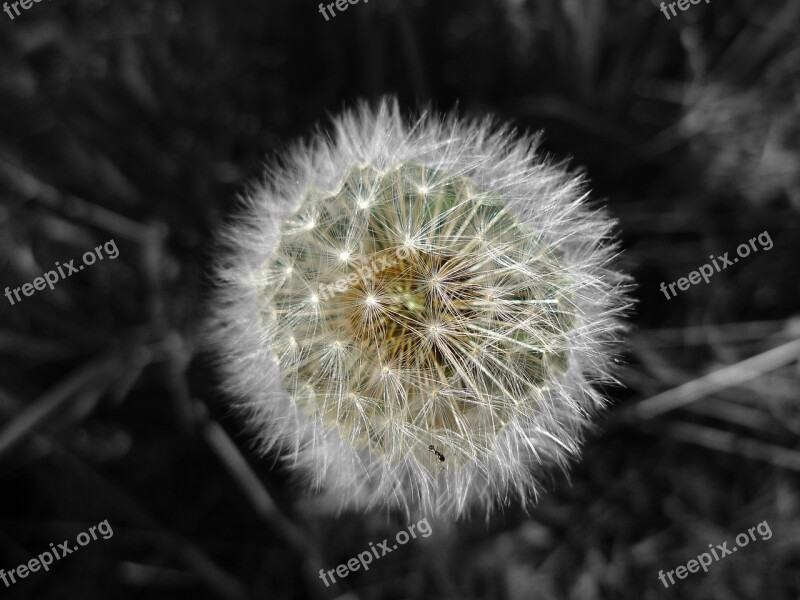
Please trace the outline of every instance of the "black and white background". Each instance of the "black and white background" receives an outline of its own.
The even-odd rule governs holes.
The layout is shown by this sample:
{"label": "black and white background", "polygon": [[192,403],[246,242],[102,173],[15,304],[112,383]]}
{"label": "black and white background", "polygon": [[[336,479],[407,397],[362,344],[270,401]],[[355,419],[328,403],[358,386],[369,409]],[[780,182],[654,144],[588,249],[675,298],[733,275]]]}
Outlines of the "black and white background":
{"label": "black and white background", "polygon": [[[668,19],[650,0],[369,0],[326,20],[309,0],[46,0],[12,18],[0,12],[0,288],[15,288],[113,238],[120,253],[13,305],[0,296],[0,567],[7,571],[106,519],[115,532],[8,587],[0,583],[0,599],[211,598],[225,600],[280,598],[693,599],[794,599],[800,595],[800,3],[795,0],[709,0]],[[349,513],[335,517],[294,483],[275,457],[257,457],[200,350],[212,237],[248,181],[261,176],[264,162],[359,98],[374,100],[393,93],[408,110],[424,104],[472,117],[492,113],[524,130],[543,130],[546,152],[586,170],[594,191],[619,221],[625,251],[620,266],[635,277],[638,287],[622,387],[607,390],[613,401],[568,477],[560,476],[528,516],[512,505],[487,522],[480,516],[452,527],[431,522],[433,532],[327,589],[310,566],[333,567],[408,525],[402,517]],[[773,534],[666,589],[656,576],[766,520]],[[765,231],[775,243],[668,300],[659,288]]]}

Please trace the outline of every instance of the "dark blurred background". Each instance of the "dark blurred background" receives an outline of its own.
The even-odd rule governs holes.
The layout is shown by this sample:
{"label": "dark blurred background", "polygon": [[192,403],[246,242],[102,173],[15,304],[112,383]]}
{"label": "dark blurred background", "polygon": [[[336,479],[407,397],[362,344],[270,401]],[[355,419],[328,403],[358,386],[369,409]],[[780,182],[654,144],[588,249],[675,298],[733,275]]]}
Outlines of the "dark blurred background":
{"label": "dark blurred background", "polygon": [[[0,591],[0,598],[73,599],[136,598],[252,599],[259,598],[715,599],[800,597],[800,278],[800,4],[795,0],[710,0],[668,19],[648,0],[374,0],[353,5],[327,22],[308,0],[138,0],[47,0],[12,18],[0,12],[0,286],[13,289],[113,238],[120,253],[14,304],[0,297],[0,567],[7,571],[106,519],[114,533]],[[559,473],[529,516],[512,504],[486,522],[483,514],[453,526],[431,520],[432,532],[328,588],[316,576],[408,526],[399,515],[331,513],[329,499],[304,493],[275,456],[257,457],[203,353],[201,324],[214,232],[235,207],[236,197],[288,144],[358,98],[375,99],[393,93],[409,111],[424,103],[467,116],[492,113],[525,129],[545,130],[544,150],[587,171],[596,196],[619,221],[625,251],[619,263],[638,280],[638,301],[620,386],[606,390],[613,401],[568,477]],[[665,589],[657,577],[764,521],[774,534]],[[765,230],[775,243],[667,301],[658,284],[673,282]]]}

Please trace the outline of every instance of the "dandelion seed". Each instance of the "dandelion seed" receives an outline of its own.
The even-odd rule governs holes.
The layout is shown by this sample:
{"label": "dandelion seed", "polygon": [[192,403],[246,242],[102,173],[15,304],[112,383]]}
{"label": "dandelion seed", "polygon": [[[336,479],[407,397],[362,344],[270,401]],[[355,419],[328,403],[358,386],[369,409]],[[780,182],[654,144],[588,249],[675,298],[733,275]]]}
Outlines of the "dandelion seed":
{"label": "dandelion seed", "polygon": [[[214,337],[229,390],[250,413],[252,426],[265,451],[276,449],[316,486],[340,497],[342,505],[380,506],[457,516],[476,506],[488,511],[514,495],[525,506],[539,494],[545,474],[578,454],[587,419],[605,403],[591,383],[612,381],[613,345],[621,333],[628,279],[609,266],[617,247],[612,235],[613,223],[601,212],[584,208],[584,183],[561,165],[547,164],[536,152],[536,138],[514,138],[508,130],[488,124],[424,117],[408,125],[393,102],[382,102],[373,113],[365,106],[336,120],[337,139],[297,151],[290,168],[253,193],[250,212],[226,233],[228,251],[223,264],[239,273],[232,287],[219,288],[214,309]],[[447,469],[442,469],[445,457],[428,439],[447,447]],[[359,275],[359,266],[375,265],[369,278]]]}

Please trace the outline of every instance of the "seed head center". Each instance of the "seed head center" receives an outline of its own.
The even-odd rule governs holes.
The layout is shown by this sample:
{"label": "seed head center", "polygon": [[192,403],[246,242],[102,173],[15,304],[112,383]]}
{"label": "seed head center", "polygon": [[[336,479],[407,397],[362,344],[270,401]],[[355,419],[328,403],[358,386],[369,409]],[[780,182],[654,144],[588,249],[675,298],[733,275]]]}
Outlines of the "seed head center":
{"label": "seed head center", "polygon": [[[524,405],[535,404],[553,374],[565,369],[566,334],[573,325],[570,300],[561,290],[566,289],[562,258],[534,233],[524,229],[500,202],[492,202],[489,194],[473,194],[474,184],[466,178],[442,174],[421,166],[406,165],[381,173],[363,165],[353,169],[338,191],[327,197],[311,193],[294,220],[285,224],[273,262],[266,268],[263,310],[272,347],[280,363],[284,385],[300,408],[338,430],[357,447],[367,447],[399,462],[409,451],[436,474],[442,467],[427,447],[447,448],[448,469],[478,451],[488,451],[497,435]],[[367,207],[359,190],[373,190]]]}

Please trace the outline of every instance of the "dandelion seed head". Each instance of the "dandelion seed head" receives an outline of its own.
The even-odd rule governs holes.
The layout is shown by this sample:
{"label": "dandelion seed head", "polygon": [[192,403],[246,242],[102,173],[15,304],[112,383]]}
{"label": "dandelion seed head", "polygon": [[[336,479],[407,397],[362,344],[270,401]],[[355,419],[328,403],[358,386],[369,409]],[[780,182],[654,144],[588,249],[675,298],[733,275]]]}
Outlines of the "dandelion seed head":
{"label": "dandelion seed head", "polygon": [[[460,515],[475,505],[489,510],[513,495],[525,506],[535,499],[549,470],[577,454],[587,419],[604,404],[591,382],[610,380],[611,345],[619,337],[627,279],[608,266],[615,250],[610,221],[602,212],[584,209],[582,182],[562,167],[547,164],[535,152],[535,139],[516,139],[507,131],[489,124],[427,118],[409,126],[392,103],[384,103],[374,113],[364,107],[337,120],[338,139],[298,151],[293,169],[303,176],[276,175],[273,184],[255,192],[247,226],[229,234],[230,257],[243,273],[238,284],[218,295],[216,335],[231,393],[241,396],[265,449],[288,447],[293,465],[311,476],[311,483],[339,496],[342,505],[398,507],[407,511]],[[445,466],[429,446],[433,445],[446,456]]]}

